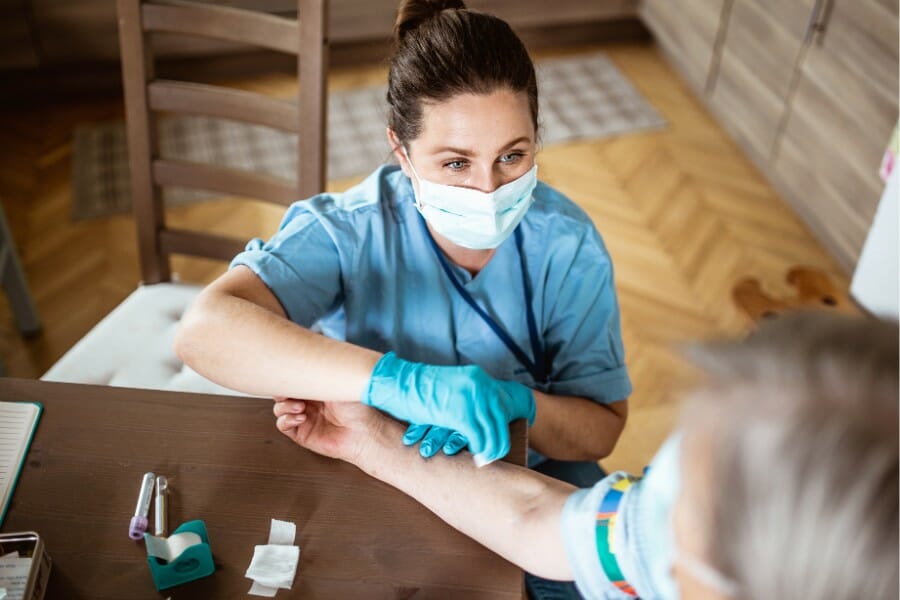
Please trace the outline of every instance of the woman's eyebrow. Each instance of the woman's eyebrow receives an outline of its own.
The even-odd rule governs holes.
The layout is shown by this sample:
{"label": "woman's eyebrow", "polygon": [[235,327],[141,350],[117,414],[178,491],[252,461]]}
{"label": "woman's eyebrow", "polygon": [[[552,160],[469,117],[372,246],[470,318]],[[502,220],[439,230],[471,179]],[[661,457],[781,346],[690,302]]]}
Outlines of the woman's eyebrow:
{"label": "woman's eyebrow", "polygon": [[500,151],[508,149],[511,147],[523,142],[529,143],[531,142],[531,138],[527,136],[520,136],[501,147]]}
{"label": "woman's eyebrow", "polygon": [[452,147],[444,147],[433,150],[433,154],[451,153],[468,157],[475,155],[475,152],[471,150]]}
{"label": "woman's eyebrow", "polygon": [[[472,150],[446,146],[435,149],[432,154],[450,153],[468,157],[475,156],[476,152]],[[530,143],[532,139],[527,136],[520,136],[501,147],[499,151],[501,152],[517,144],[524,142]]]}

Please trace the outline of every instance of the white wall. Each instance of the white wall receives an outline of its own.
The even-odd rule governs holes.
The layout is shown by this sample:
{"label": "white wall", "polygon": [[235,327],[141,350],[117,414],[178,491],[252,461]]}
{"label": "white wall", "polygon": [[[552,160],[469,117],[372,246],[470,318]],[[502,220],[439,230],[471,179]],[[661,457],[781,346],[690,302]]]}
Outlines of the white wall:
{"label": "white wall", "polygon": [[879,316],[898,320],[898,297],[900,297],[900,252],[898,230],[900,226],[900,199],[900,186],[897,181],[900,174],[900,163],[893,169],[882,197],[855,271],[850,290],[851,295],[869,311]]}

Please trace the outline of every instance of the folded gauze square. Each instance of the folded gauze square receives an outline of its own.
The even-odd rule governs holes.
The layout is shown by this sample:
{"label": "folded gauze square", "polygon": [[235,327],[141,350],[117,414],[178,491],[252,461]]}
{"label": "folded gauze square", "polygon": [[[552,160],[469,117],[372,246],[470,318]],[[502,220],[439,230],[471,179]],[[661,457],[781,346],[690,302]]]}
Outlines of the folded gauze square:
{"label": "folded gauze square", "polygon": [[249,567],[244,575],[265,586],[279,588],[290,589],[295,576],[301,549],[297,546],[279,545],[269,544],[271,545],[255,545],[253,556]]}
{"label": "folded gauze square", "polygon": [[300,547],[293,545],[297,528],[294,523],[272,519],[271,524],[268,545],[255,545],[253,556],[245,576],[254,581],[248,594],[269,597],[275,597],[278,588],[290,589],[295,576],[300,554]]}

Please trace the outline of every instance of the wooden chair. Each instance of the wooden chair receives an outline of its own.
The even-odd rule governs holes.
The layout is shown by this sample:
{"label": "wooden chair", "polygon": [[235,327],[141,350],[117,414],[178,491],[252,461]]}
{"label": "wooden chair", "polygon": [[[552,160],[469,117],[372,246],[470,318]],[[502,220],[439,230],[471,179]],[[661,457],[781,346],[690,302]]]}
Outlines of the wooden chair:
{"label": "wooden chair", "polygon": [[37,310],[31,295],[19,257],[2,206],[0,206],[0,282],[7,295],[10,308],[19,331],[27,338],[39,334],[42,328]]}
{"label": "wooden chair", "polygon": [[[38,335],[41,331],[40,319],[29,289],[27,281],[15,247],[14,240],[8,226],[2,206],[0,204],[0,284],[6,292],[8,302],[18,329],[23,336],[30,337]],[[6,376],[5,365],[0,361],[0,377]]]}
{"label": "wooden chair", "polygon": [[[133,202],[143,284],[73,347],[42,377],[48,380],[220,393],[228,391],[190,371],[175,355],[171,347],[180,318],[201,287],[173,282],[169,257],[175,253],[230,261],[246,242],[204,232],[167,227],[160,188],[174,186],[201,189],[231,195],[256,198],[285,205],[323,191],[326,179],[326,136],[327,0],[298,0],[298,18],[294,20],[236,8],[174,0],[117,0]],[[297,55],[299,86],[297,103],[214,85],[158,79],[154,75],[154,62],[149,36],[153,33],[172,33],[240,43]],[[212,116],[268,126],[298,134],[297,182],[214,165],[164,159],[159,153],[156,132],[157,112]]]}

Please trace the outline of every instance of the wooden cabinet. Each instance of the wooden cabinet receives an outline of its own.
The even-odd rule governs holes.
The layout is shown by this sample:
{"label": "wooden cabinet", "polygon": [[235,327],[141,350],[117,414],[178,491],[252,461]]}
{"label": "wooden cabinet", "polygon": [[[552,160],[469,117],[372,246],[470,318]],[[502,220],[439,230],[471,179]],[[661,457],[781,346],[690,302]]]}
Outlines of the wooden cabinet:
{"label": "wooden cabinet", "polygon": [[[645,0],[640,13],[657,15],[647,22],[665,53],[677,57],[672,61],[725,127],[847,270],[854,269],[883,187],[877,173],[882,154],[898,116],[898,3],[885,0],[730,0],[708,3],[708,17],[719,16],[710,58],[674,41],[688,36],[684,16],[669,7],[661,11],[656,6],[671,4],[657,0]],[[708,40],[710,36],[708,19],[695,26],[697,39]]]}
{"label": "wooden cabinet", "polygon": [[855,266],[884,186],[878,175],[878,165],[898,116],[898,25],[897,4],[888,6],[875,0],[843,0],[835,2],[821,32],[815,35],[798,70],[797,85],[773,161],[775,180],[790,192],[794,206],[849,270]]}
{"label": "wooden cabinet", "polygon": [[676,2],[669,0],[644,0],[640,8],[640,16],[658,39],[660,47],[680,70],[689,84],[700,93],[705,93],[710,73],[714,71],[714,51],[720,26],[721,14],[728,0],[683,0]]}
{"label": "wooden cabinet", "polygon": [[[9,5],[0,28],[0,39],[5,44],[2,34],[12,20],[13,7],[22,13],[22,18],[13,21],[17,31],[27,29],[29,34],[17,38],[17,48],[29,50],[32,64],[50,65],[74,62],[118,60],[118,42],[114,0],[0,0],[0,8]],[[519,30],[571,25],[636,17],[639,0],[553,0],[552,5],[545,0],[470,0],[467,4],[471,8],[497,14]],[[389,40],[399,0],[331,0],[329,8],[329,36],[332,44]],[[157,56],[186,56],[244,50],[236,46],[209,41],[192,40],[187,42],[174,36],[157,36],[154,40]],[[296,0],[199,0],[292,16],[296,14]],[[32,14],[30,27],[25,18],[26,10]],[[0,45],[0,61],[3,60],[3,45]]]}
{"label": "wooden cabinet", "polygon": [[753,0],[732,0],[725,27],[718,71],[709,91],[709,101],[712,108],[728,126],[729,130],[757,160],[769,158],[774,150],[777,135],[789,94],[794,71],[802,48],[812,0],[784,2]]}

